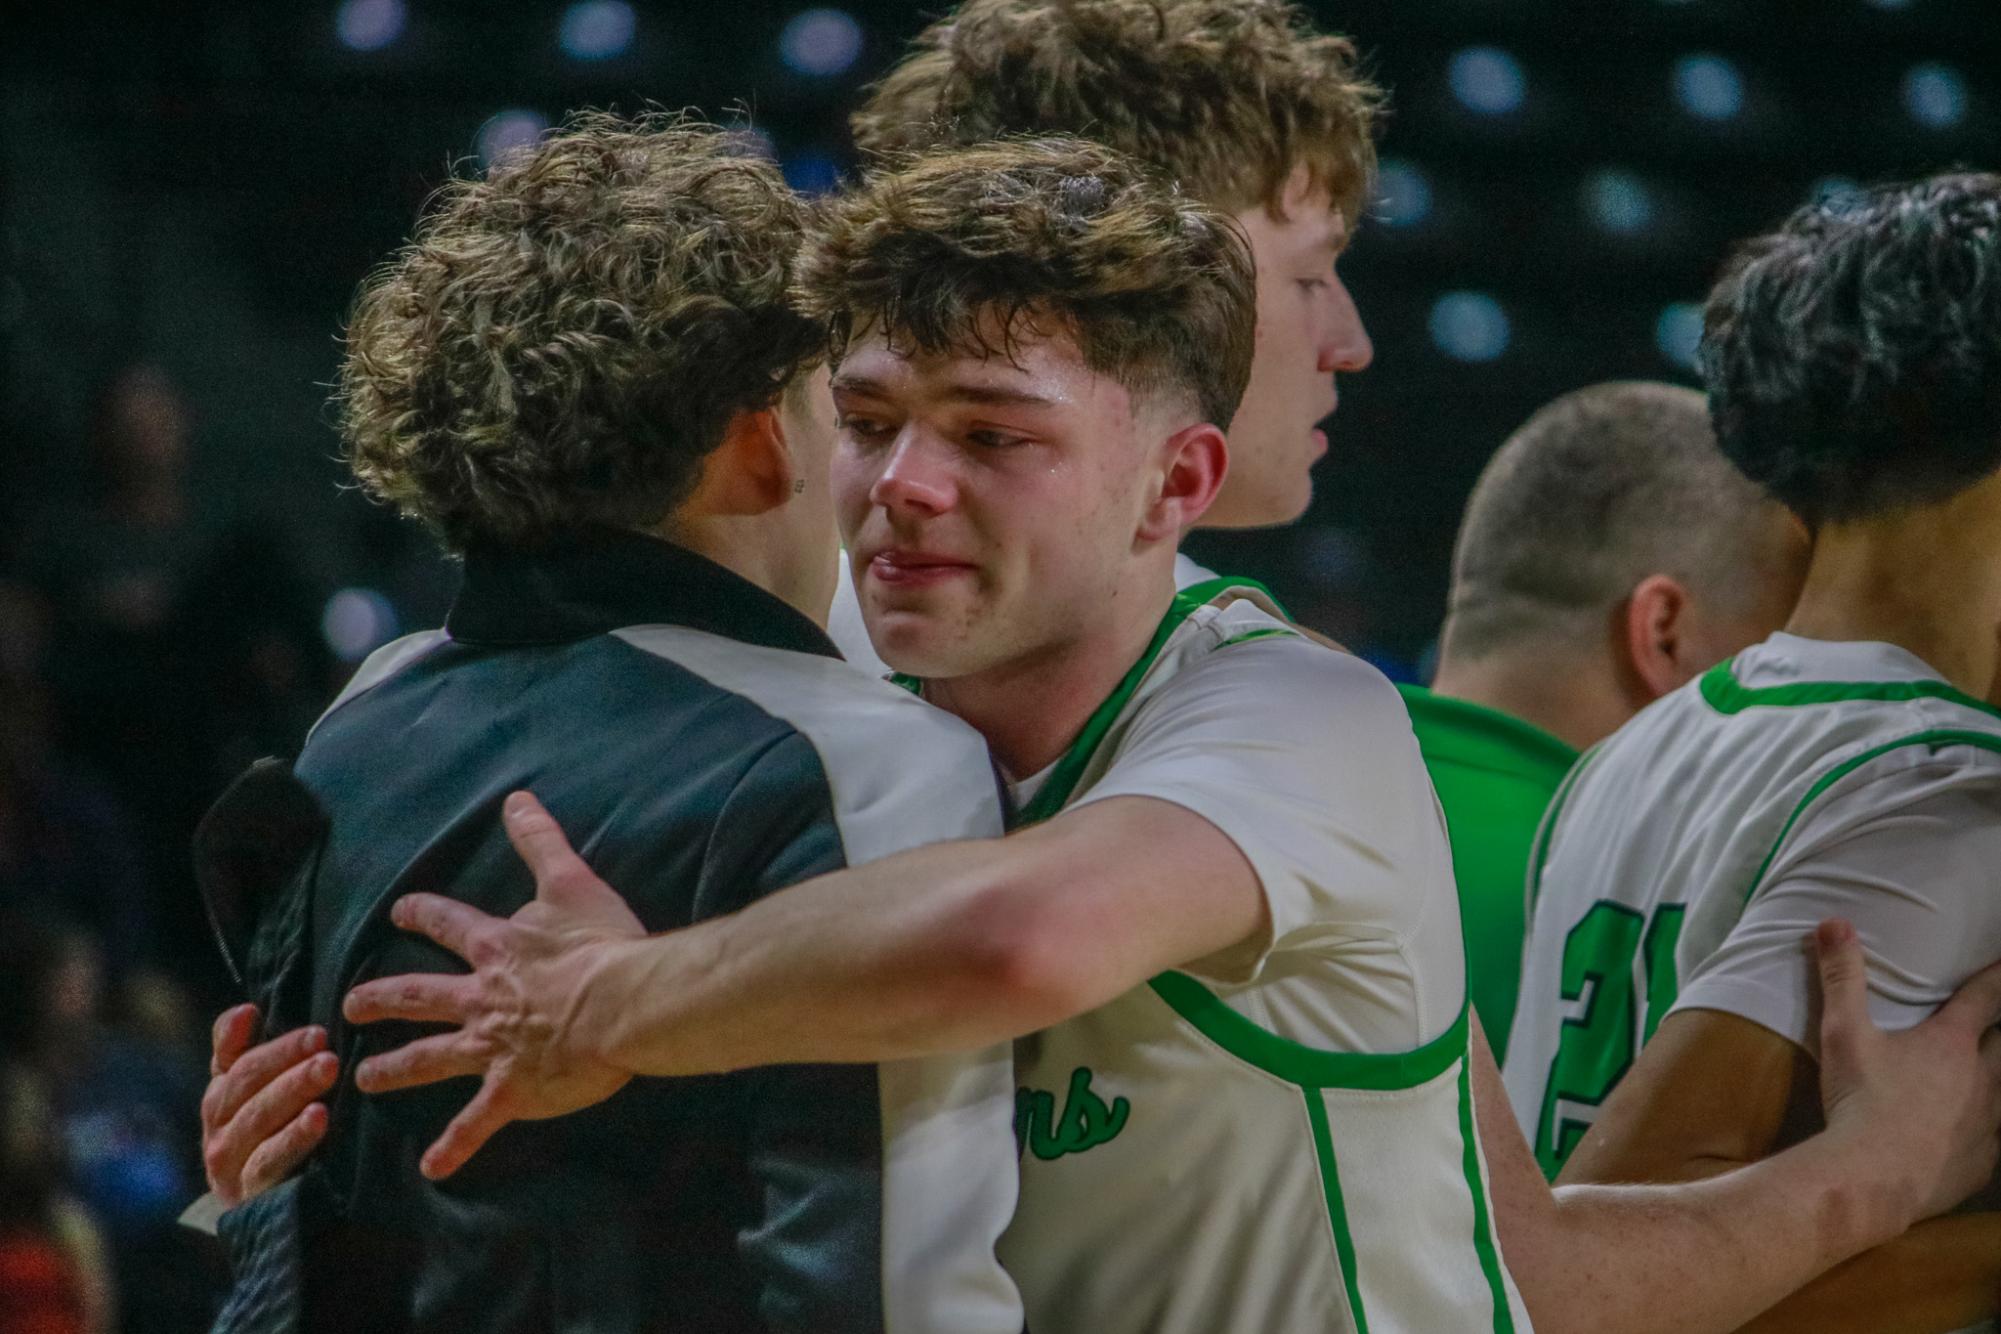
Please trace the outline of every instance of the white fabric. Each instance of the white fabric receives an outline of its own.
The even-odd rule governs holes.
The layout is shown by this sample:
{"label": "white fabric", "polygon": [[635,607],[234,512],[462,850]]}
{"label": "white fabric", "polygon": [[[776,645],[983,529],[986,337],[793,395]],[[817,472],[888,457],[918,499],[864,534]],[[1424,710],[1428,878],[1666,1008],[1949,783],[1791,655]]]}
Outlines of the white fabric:
{"label": "white fabric", "polygon": [[[980,1051],[880,1064],[884,1135],[883,1290],[888,1331],[914,1334],[948,1330],[988,1334],[1019,1334],[1024,1316],[1014,1282],[996,1261],[996,1241],[1014,1211],[1018,1183],[1011,1130],[1014,1081],[1011,1051],[1005,1044]],[[624,642],[659,655],[786,720],[809,739],[822,758],[848,863],[854,866],[934,841],[997,837],[1001,832],[1000,796],[983,739],[967,725],[886,682],[867,680],[848,663],[750,644],[682,627],[638,627],[615,632]]]}
{"label": "white fabric", "polygon": [[849,663],[871,676],[879,678],[888,676],[892,670],[875,651],[863,619],[848,553],[844,551],[839,555],[837,584],[829,614],[828,634]]}
{"label": "white fabric", "polygon": [[[1870,1007],[1879,1023],[1899,1028],[1918,1021],[1973,971],[2001,955],[2001,899],[1990,882],[2001,851],[2001,755],[1970,744],[1896,745],[1921,733],[1948,729],[2001,738],[2001,718],[1955,700],[1935,698],[1754,705],[1733,713],[1711,707],[1696,681],[1652,705],[1580,762],[1543,832],[1547,851],[1525,953],[1522,988],[1504,1073],[1517,1116],[1535,1139],[1565,1021],[1581,1022],[1602,982],[1563,999],[1563,957],[1568,936],[1599,902],[1617,903],[1652,924],[1677,905],[1685,912],[1667,994],[1679,983],[1674,1009],[1707,1008],[1738,1014],[1812,1050],[1813,969],[1803,938],[1825,916],[1854,920],[1870,953]],[[1816,641],[1780,633],[1736,658],[1731,675],[1751,690],[1814,683],[1937,682],[1938,674],[1909,653],[1888,644]],[[1643,949],[1634,964],[1635,1024],[1642,1022],[1649,986]],[[1595,1118],[1596,1106],[1562,1099],[1555,1115],[1581,1126]],[[1809,800],[1814,787],[1837,769],[1884,745],[1892,748],[1853,767]]]}
{"label": "white fabric", "polygon": [[[839,556],[837,586],[829,612],[828,633],[847,661],[872,676],[881,677],[889,675],[892,670],[875,651],[863,620],[848,554],[844,550]],[[1213,573],[1177,552],[1175,570],[1176,587],[1183,588],[1215,577]]]}
{"label": "white fabric", "polygon": [[[1460,1133],[1471,1111],[1463,1045],[1452,1047],[1466,994],[1457,905],[1443,825],[1400,697],[1372,667],[1292,633],[1250,599],[1227,594],[1180,625],[1093,757],[1071,805],[1131,794],[1169,800],[1203,816],[1233,840],[1257,871],[1276,924],[1270,945],[1205,991],[1266,1032],[1310,1052],[1403,1053],[1445,1035],[1442,1073],[1409,1087],[1357,1088],[1304,1081],[1215,1042],[1150,985],[1017,1044],[1023,1197],[1001,1255],[1023,1289],[1031,1329],[1116,1334],[1211,1334],[1218,1331],[1356,1330],[1355,1302],[1376,1333],[1492,1329],[1496,1301],[1474,1241],[1486,1198],[1485,1162]],[[1518,1331],[1530,1328],[1512,1281],[1494,1259],[1500,1294]],[[1330,1128],[1330,1155],[1316,1148],[1315,1107]],[[1081,1134],[1098,1142],[1048,1152]]]}
{"label": "white fabric", "polygon": [[1351,1052],[1405,1051],[1435,1038],[1455,1021],[1465,997],[1463,947],[1444,825],[1401,698],[1382,674],[1361,660],[1287,633],[1218,648],[1231,638],[1284,625],[1247,598],[1196,612],[1177,632],[1088,770],[1072,805],[1127,795],[1172,801],[1206,818],[1234,842],[1257,871],[1274,923],[1269,949],[1212,979],[1238,985],[1271,971],[1256,994],[1241,998],[1248,1018],[1278,1021],[1278,1031]]}
{"label": "white fabric", "polygon": [[404,636],[378,648],[367,657],[310,730],[316,730],[320,722],[358,695],[383,682],[437,648],[451,641],[449,635],[444,629],[433,629]]}

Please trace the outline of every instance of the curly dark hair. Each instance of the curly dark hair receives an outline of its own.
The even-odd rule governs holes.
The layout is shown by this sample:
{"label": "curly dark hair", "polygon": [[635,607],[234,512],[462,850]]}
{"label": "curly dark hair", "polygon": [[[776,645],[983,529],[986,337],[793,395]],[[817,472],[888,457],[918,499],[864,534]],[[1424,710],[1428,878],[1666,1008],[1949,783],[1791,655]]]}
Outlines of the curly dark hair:
{"label": "curly dark hair", "polygon": [[920,34],[910,55],[877,84],[851,121],[856,147],[871,157],[980,142],[1008,134],[1066,134],[1100,141],[1164,171],[1198,197],[1234,211],[1261,203],[1275,208],[1291,171],[1303,164],[1352,225],[1360,221],[1375,166],[1374,135],[1382,100],[1346,38],[1313,32],[1304,10],[1289,0],[970,0]]}
{"label": "curly dark hair", "polygon": [[1701,357],[1718,443],[1741,471],[1812,525],[1866,518],[1905,506],[1939,502],[2001,468],[2001,174],[1963,173],[1869,190],[1857,198],[1799,209],[1780,229],[1742,245],[1708,299]]}
{"label": "curly dark hair", "polygon": [[837,363],[853,340],[875,329],[900,350],[1010,355],[1017,335],[1065,332],[1075,339],[1087,365],[1139,394],[1170,392],[1185,395],[1208,422],[1227,428],[1249,377],[1255,325],[1254,275],[1248,247],[1233,221],[1123,155],[1096,143],[1061,137],[1007,140],[920,155],[893,172],[880,173],[832,205],[800,262],[802,304],[828,326],[830,354]]}
{"label": "curly dark hair", "polygon": [[796,255],[810,214],[769,162],[744,153],[737,137],[680,115],[653,114],[633,120],[583,112],[536,146],[496,162],[484,179],[454,180],[439,193],[409,245],[365,282],[348,328],[336,399],[350,462],[365,489],[433,527],[454,551],[476,541],[529,546],[580,524],[643,526],[659,522],[686,493],[735,413],[768,407],[797,371],[821,356],[825,332],[790,298]]}

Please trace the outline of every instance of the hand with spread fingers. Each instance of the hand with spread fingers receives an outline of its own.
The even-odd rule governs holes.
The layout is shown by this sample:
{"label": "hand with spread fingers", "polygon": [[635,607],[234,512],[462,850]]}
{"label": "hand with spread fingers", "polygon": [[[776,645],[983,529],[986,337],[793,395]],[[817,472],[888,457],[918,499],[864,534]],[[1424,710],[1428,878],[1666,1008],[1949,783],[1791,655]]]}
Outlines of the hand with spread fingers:
{"label": "hand with spread fingers", "polygon": [[363,1092],[380,1093],[471,1075],[483,1076],[482,1087],[423,1156],[421,1170],[434,1181],[458,1171],[499,1128],[514,1120],[551,1118],[592,1106],[612,1096],[633,1076],[597,1055],[602,1035],[576,1022],[582,990],[605,947],[645,937],[644,927],[625,902],[574,854],[552,816],[527,792],[515,792],[506,801],[503,818],[510,841],[535,875],[536,897],[508,919],[496,918],[458,901],[431,894],[406,895],[392,907],[391,921],[454,952],[473,966],[471,974],[390,976],[360,984],[345,999],[343,1015],[356,1025],[392,1020],[456,1024],[454,1031],[426,1037],[360,1062],[356,1084]]}
{"label": "hand with spread fingers", "polygon": [[291,1176],[326,1135],[328,1110],[319,1099],[333,1086],[339,1061],[326,1049],[327,1035],[320,1027],[301,1028],[252,1047],[260,1017],[255,1005],[236,1006],[219,1016],[212,1031],[211,1079],[201,1104],[203,1162],[210,1191],[231,1208]]}

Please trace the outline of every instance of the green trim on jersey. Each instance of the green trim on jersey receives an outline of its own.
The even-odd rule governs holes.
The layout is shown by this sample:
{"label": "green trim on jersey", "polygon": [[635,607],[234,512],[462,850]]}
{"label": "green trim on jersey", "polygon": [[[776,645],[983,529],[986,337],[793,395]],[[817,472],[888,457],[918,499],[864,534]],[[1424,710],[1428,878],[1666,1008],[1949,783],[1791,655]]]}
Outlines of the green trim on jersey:
{"label": "green trim on jersey", "polygon": [[1104,738],[1136,692],[1173,633],[1192,614],[1225,592],[1238,587],[1252,590],[1277,603],[1261,584],[1245,579],[1218,577],[1179,589],[1146,649],[1091,717],[1041,787],[1018,814],[1014,823],[1019,826],[1037,823],[1056,814],[1067,803]]}
{"label": "green trim on jersey", "polygon": [[1359,1290],[1359,1276],[1352,1233],[1348,1218],[1324,1102],[1315,1089],[1302,1088],[1306,1106],[1328,1214],[1354,1326],[1354,1334],[1367,1334],[1369,1326]]}
{"label": "green trim on jersey", "polygon": [[1967,745],[2001,754],[2001,735],[1961,729],[1934,729],[1891,741],[1865,751],[1833,767],[1811,786],[1788,817],[1744,893],[1746,907],[1763,884],[1766,875],[1795,825],[1810,805],[1842,778],[1861,766],[1891,751],[1920,745],[1933,749],[1954,745]]}
{"label": "green trim on jersey", "polygon": [[1731,657],[1701,676],[1700,689],[1703,700],[1722,714],[1734,714],[1753,706],[1789,707],[1857,701],[1901,702],[1925,698],[1936,698],[1967,707],[1996,718],[2001,718],[2001,710],[1942,681],[1928,680],[1872,683],[1816,682],[1753,689],[1738,682],[1732,669],[1735,659]]}
{"label": "green trim on jersey", "polygon": [[1439,1037],[1411,1051],[1385,1054],[1323,1051],[1276,1035],[1233,1009],[1200,982],[1185,973],[1169,971],[1152,978],[1148,984],[1177,1014],[1221,1049],[1263,1071],[1304,1087],[1329,1087],[1363,1090],[1396,1090],[1416,1087],[1442,1075],[1466,1052],[1469,1034],[1469,1010],[1464,1004],[1454,1023]]}
{"label": "green trim on jersey", "polygon": [[1281,627],[1263,627],[1238,634],[1224,641],[1217,647],[1225,648],[1238,644],[1273,637],[1299,637],[1296,631]]}
{"label": "green trim on jersey", "polygon": [[1533,916],[1539,897],[1541,884],[1554,831],[1565,805],[1584,769],[1600,748],[1602,742],[1584,751],[1558,788],[1539,827],[1531,854],[1531,867],[1528,885],[1528,912]]}
{"label": "green trim on jersey", "polygon": [[1493,1334],[1515,1334],[1500,1257],[1494,1238],[1489,1207],[1481,1173],[1470,1079],[1470,1055],[1461,1065],[1458,1081],[1459,1126],[1463,1145],[1463,1172],[1471,1193],[1474,1210],[1474,1244],[1483,1274],[1488,1284],[1494,1307]]}

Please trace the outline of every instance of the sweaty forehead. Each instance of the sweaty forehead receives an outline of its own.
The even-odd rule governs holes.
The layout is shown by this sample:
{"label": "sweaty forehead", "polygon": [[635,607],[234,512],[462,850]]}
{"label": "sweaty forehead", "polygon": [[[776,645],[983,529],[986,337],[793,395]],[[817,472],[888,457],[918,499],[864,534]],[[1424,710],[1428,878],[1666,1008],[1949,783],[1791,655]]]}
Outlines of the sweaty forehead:
{"label": "sweaty forehead", "polygon": [[1090,369],[1073,339],[1066,335],[1017,330],[1004,344],[995,330],[982,347],[931,349],[913,346],[909,339],[871,329],[851,342],[834,372],[831,384],[836,391],[888,394],[940,394],[997,401],[1059,401],[1075,399],[1101,377]]}

